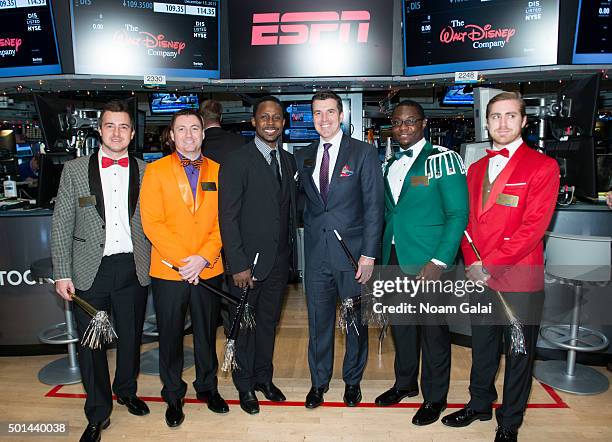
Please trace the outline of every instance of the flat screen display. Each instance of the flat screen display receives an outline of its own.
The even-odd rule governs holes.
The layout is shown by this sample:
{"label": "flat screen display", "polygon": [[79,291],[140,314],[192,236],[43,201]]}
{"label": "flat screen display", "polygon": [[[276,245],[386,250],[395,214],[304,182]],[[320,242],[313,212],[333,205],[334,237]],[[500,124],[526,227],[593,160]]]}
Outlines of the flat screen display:
{"label": "flat screen display", "polygon": [[575,64],[607,64],[612,63],[612,21],[611,16],[612,0],[580,0],[574,45],[572,62]]}
{"label": "flat screen display", "polygon": [[259,1],[229,0],[230,65],[232,78],[324,77],[329,76],[375,76],[390,75],[392,71],[393,23],[393,0],[273,0]]}
{"label": "flat screen display", "polygon": [[404,48],[405,74],[409,76],[465,71],[557,64],[557,57],[559,0],[426,0],[414,1],[404,0]]}
{"label": "flat screen display", "polygon": [[141,155],[143,155],[143,161],[148,162],[146,163],[151,163],[157,160],[162,158],[164,156],[163,152],[145,152]]}
{"label": "flat screen display", "polygon": [[446,91],[441,103],[443,105],[447,105],[451,106],[458,105],[473,105],[474,102],[473,91],[468,93],[464,92],[465,85],[454,85],[447,87]]}
{"label": "flat screen display", "polygon": [[197,94],[185,94],[163,93],[151,93],[151,114],[163,114],[174,113],[186,109],[199,110],[199,98]]}
{"label": "flat screen display", "polygon": [[77,74],[127,75],[163,74],[168,76],[206,78],[219,78],[219,0],[138,1],[134,0],[71,0],[71,6],[75,68]]}
{"label": "flat screen display", "polygon": [[[286,105],[285,127],[283,141],[288,143],[297,142],[306,142],[316,140],[320,137],[314,126],[312,110],[310,101],[296,101]],[[344,98],[342,102],[344,118],[341,123],[341,128],[345,133],[350,134],[350,100]]]}
{"label": "flat screen display", "polygon": [[0,77],[24,76],[57,74],[61,73],[53,18],[50,0],[0,0]]}

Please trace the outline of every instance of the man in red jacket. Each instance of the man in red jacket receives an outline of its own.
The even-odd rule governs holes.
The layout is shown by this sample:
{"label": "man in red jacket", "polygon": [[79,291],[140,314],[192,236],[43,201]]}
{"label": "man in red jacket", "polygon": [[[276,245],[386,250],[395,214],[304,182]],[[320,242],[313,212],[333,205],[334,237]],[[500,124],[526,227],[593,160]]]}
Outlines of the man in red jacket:
{"label": "man in red jacket", "polygon": [[489,288],[481,299],[485,302],[496,302],[494,290],[498,290],[524,325],[526,354],[517,354],[510,351],[510,325],[482,316],[472,316],[472,365],[469,390],[471,398],[466,407],[443,418],[442,423],[452,427],[464,427],[476,420],[490,420],[492,416],[492,404],[498,397],[493,383],[498,369],[502,337],[505,344],[505,365],[503,403],[496,413],[498,425],[495,441],[516,441],[530,391],[532,369],[544,296],[543,237],[553,214],[559,187],[559,168],[556,161],[528,147],[521,138],[521,131],[527,121],[524,102],[518,93],[505,92],[493,97],[486,108],[487,126],[492,142],[492,149],[487,151],[487,155],[469,168],[467,176],[470,210],[467,230],[480,254],[480,261],[465,238],[461,246],[465,261],[467,277],[471,280],[484,282]]}

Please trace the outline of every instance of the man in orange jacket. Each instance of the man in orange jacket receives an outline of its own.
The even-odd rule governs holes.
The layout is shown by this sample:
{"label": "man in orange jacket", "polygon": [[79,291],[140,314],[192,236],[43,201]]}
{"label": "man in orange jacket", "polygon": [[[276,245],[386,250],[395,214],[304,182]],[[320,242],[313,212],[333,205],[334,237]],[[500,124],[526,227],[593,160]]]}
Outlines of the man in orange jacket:
{"label": "man in orange jacket", "polygon": [[[200,278],[220,288],[222,282],[223,264],[220,257],[221,241],[218,219],[218,204],[217,189],[219,165],[202,156],[203,124],[201,116],[194,111],[186,110],[175,113],[170,125],[170,135],[176,147],[176,152],[149,165],[143,179],[141,194],[141,214],[144,231],[152,244],[150,273],[159,334],[160,376],[163,384],[162,397],[168,403],[166,422],[171,428],[180,425],[184,419],[182,406],[187,387],[181,376],[183,368],[183,332],[187,307],[190,307],[195,353],[196,377],[194,384],[198,399],[208,403],[208,408],[217,413],[229,412],[228,405],[218,393],[216,372],[218,367],[215,344],[219,301],[218,297],[198,284]],[[178,272],[162,264],[162,258],[179,268]]]}

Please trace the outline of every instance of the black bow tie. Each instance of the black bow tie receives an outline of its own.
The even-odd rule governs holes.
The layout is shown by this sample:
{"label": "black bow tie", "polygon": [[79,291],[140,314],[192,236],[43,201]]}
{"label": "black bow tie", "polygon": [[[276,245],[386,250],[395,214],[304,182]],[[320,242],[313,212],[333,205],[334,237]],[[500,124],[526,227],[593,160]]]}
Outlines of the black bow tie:
{"label": "black bow tie", "polygon": [[412,157],[413,157],[413,150],[409,148],[410,149],[404,149],[406,150],[400,148],[400,150],[396,152],[395,151],[395,156],[396,160],[400,160],[403,156]]}

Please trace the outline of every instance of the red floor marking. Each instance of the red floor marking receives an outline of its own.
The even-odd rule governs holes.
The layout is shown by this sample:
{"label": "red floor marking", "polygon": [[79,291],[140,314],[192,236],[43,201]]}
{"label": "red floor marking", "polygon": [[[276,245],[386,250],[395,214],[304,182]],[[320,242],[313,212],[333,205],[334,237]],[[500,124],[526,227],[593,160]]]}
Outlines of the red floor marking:
{"label": "red floor marking", "polygon": [[[529,403],[526,408],[541,409],[566,409],[570,408],[561,398],[554,389],[547,385],[540,383],[542,387],[548,394],[555,403]],[[56,385],[44,397],[63,398],[85,398],[87,394],[81,393],[64,393],[58,392],[64,385]],[[305,406],[303,401],[296,401],[274,402],[262,400],[258,404],[268,406],[301,407]],[[392,406],[383,408],[411,408],[418,409],[422,403],[402,403]],[[344,407],[348,408],[344,402],[331,402],[327,401],[322,404],[323,407],[338,408]],[[139,396],[144,402],[165,402],[161,397],[153,397]],[[382,408],[370,402],[362,402],[355,408]],[[447,408],[452,409],[456,408],[458,409],[463,408],[466,404],[458,403],[448,403]],[[201,403],[198,399],[186,398],[184,403]],[[226,402],[231,405],[239,405],[239,400],[227,400]],[[497,408],[502,404],[495,403],[492,407]],[[115,395],[112,399],[116,399]]]}

